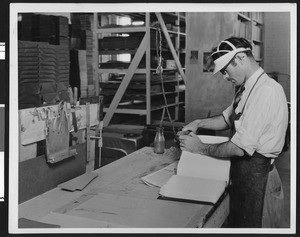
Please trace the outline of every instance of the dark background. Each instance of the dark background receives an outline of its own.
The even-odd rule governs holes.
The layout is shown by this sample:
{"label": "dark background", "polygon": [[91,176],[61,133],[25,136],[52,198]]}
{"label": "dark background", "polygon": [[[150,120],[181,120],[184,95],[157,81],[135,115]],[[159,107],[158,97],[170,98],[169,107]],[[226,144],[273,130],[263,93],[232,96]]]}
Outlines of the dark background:
{"label": "dark background", "polygon": [[[8,52],[7,50],[8,34],[9,25],[8,22],[8,13],[9,11],[8,4],[5,0],[0,2],[0,42],[5,42],[5,54],[6,52],[5,60],[0,60],[0,104],[7,104],[8,89],[7,84],[8,80],[7,69],[7,63],[6,65]],[[5,162],[5,179],[4,177],[5,185],[5,192],[4,203],[1,199],[0,206],[0,236],[7,236],[8,230],[8,203],[7,201],[8,197],[7,193],[8,167],[8,162]],[[5,113],[6,118],[8,114],[6,111],[9,108],[6,106],[0,108],[1,117],[0,120],[0,151],[2,152],[4,149],[4,140],[8,140],[8,131],[4,123],[3,113],[5,109]],[[5,156],[5,160],[8,161],[8,156],[6,151]],[[6,137],[3,136],[3,130],[7,130],[5,131]],[[7,151],[8,146],[5,149]],[[7,118],[4,119],[7,121]]]}

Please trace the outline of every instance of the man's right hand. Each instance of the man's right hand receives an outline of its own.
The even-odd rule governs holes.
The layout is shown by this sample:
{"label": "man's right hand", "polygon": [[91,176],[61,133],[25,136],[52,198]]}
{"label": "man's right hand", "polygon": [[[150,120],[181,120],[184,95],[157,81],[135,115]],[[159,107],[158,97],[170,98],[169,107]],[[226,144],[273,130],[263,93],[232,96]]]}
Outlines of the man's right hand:
{"label": "man's right hand", "polygon": [[198,128],[199,120],[195,120],[191,122],[183,127],[181,131],[178,132],[178,135],[181,135],[181,133],[189,130],[190,131],[191,131],[196,134],[196,132]]}

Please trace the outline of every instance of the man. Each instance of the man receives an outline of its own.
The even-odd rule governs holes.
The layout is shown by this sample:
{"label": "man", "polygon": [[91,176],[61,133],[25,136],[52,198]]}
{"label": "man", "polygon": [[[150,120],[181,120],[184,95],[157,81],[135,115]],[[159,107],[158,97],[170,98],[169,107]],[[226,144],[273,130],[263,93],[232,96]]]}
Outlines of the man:
{"label": "man", "polygon": [[[179,132],[180,148],[184,150],[220,158],[231,158],[230,176],[231,180],[230,190],[230,206],[229,227],[280,227],[280,218],[282,214],[283,202],[283,193],[280,179],[274,164],[274,160],[281,152],[284,145],[286,131],[288,123],[288,111],[286,98],[283,89],[275,80],[271,79],[257,63],[252,54],[252,46],[246,39],[242,38],[231,37],[221,42],[213,51],[211,55],[215,65],[214,74],[218,72],[223,73],[223,78],[233,83],[238,88],[233,102],[221,115],[209,118],[195,120],[185,126],[182,131],[192,130],[187,136]],[[195,134],[198,128],[218,130],[232,129],[232,138],[227,142],[216,144],[204,144]]]}

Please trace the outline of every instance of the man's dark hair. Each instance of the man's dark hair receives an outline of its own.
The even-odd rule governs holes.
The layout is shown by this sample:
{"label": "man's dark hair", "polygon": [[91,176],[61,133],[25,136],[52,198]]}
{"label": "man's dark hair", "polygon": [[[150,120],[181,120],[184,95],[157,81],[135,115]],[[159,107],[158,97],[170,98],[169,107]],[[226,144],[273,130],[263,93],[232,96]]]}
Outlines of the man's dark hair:
{"label": "man's dark hair", "polygon": [[[252,51],[253,48],[251,44],[247,39],[239,37],[231,37],[229,38],[224,40],[224,41],[228,41],[233,44],[236,48],[250,48],[251,50],[248,50],[244,52],[248,57],[253,57]],[[219,50],[227,50],[231,51],[232,49],[229,44],[225,43],[221,43],[219,46]],[[215,48],[214,47],[213,52],[216,51],[217,48]]]}

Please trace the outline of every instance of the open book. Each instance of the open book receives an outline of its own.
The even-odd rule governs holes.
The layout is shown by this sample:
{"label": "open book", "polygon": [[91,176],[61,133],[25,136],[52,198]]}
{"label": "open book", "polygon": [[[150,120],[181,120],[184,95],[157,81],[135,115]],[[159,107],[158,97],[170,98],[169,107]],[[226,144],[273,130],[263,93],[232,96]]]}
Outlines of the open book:
{"label": "open book", "polygon": [[[183,151],[180,158],[177,169],[177,174],[173,175],[161,188],[159,193],[163,198],[179,199],[212,203],[216,203],[227,187],[229,181],[230,159],[220,159],[198,154],[190,153],[192,152]],[[212,144],[225,142],[230,139],[226,137],[212,136],[199,136],[202,142]]]}

